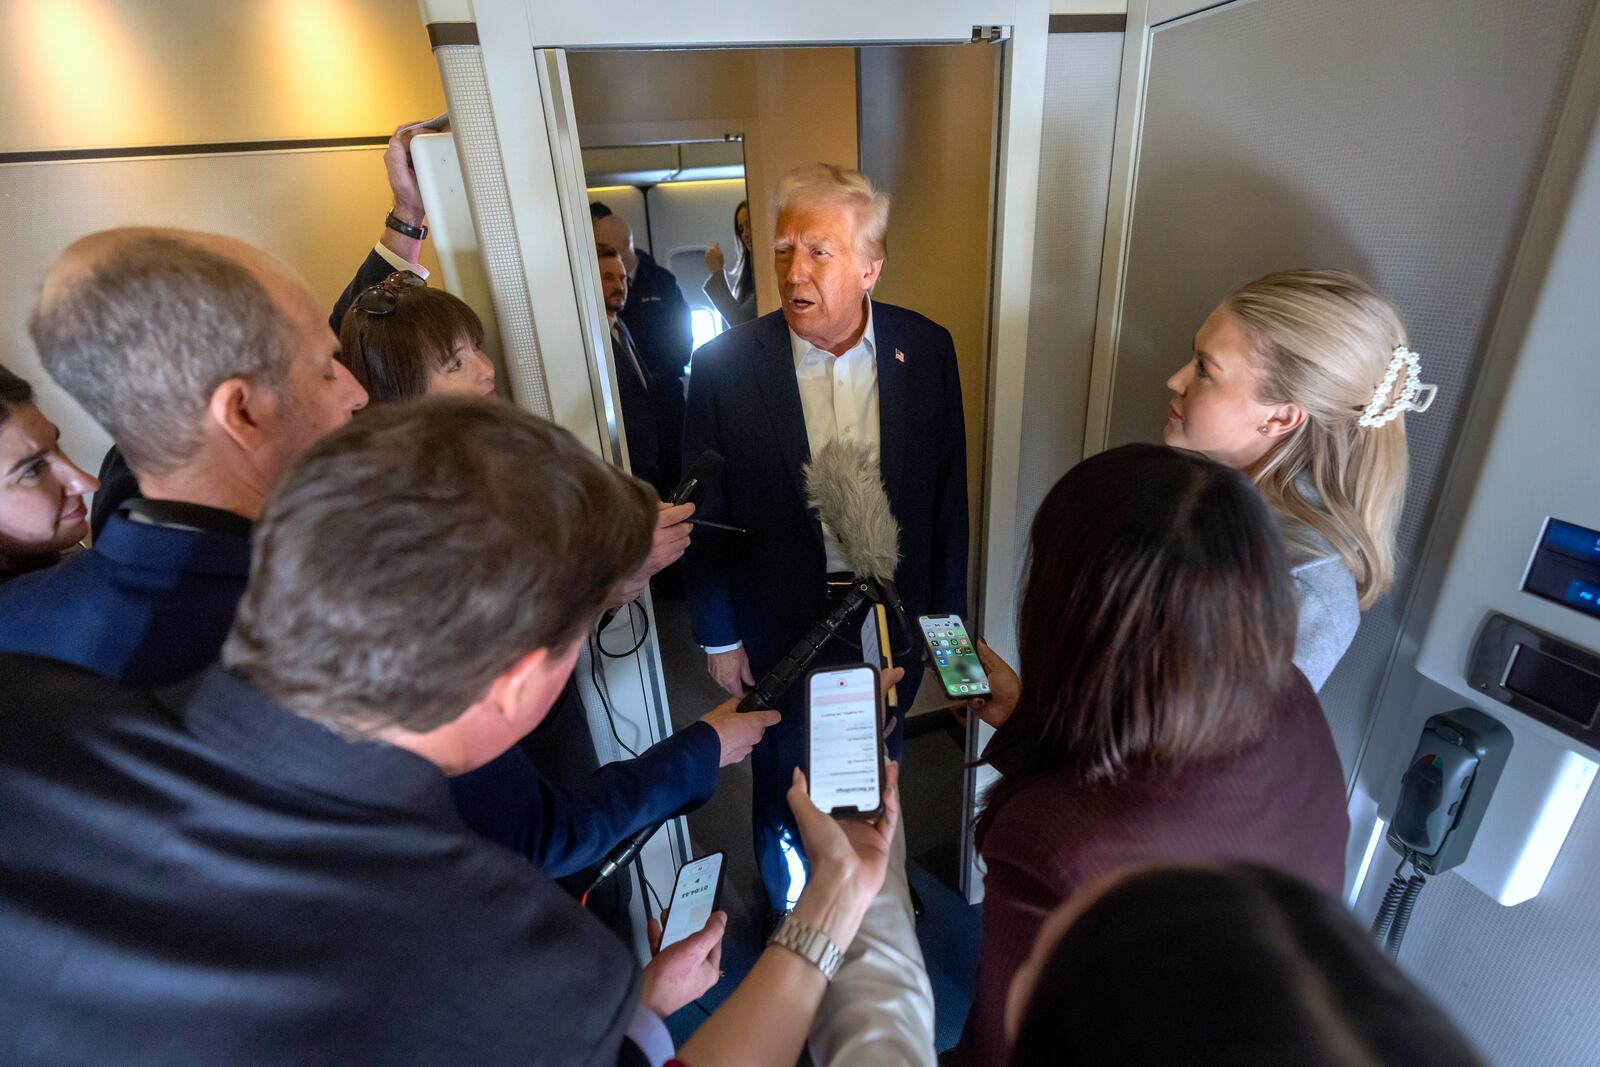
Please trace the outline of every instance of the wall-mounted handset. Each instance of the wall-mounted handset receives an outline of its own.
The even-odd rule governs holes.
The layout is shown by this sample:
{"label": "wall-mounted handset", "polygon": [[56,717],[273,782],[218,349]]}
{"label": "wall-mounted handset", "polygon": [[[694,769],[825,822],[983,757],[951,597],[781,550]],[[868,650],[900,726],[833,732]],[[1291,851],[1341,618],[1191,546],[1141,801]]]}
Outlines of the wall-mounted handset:
{"label": "wall-mounted handset", "polygon": [[[1393,959],[1397,954],[1416,900],[1428,876],[1453,868],[1465,860],[1511,750],[1514,738],[1503,724],[1475,709],[1465,708],[1429,717],[1401,780],[1400,794],[1386,837],[1402,858],[1373,924],[1372,933]],[[1408,880],[1400,874],[1408,862],[1414,871]]]}
{"label": "wall-mounted handset", "polygon": [[1464,861],[1510,752],[1513,737],[1503,724],[1475,709],[1465,708],[1429,717],[1401,782],[1401,791],[1388,834],[1389,843],[1426,874],[1437,874]]}

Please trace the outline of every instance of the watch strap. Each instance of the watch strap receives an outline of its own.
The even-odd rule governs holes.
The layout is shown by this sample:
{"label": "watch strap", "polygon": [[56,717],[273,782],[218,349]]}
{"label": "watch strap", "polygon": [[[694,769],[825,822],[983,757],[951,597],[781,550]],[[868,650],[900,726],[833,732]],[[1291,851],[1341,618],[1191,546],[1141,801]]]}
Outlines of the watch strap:
{"label": "watch strap", "polygon": [[827,981],[831,982],[843,961],[843,955],[831,939],[820,930],[790,915],[782,923],[770,942],[795,953],[814,965],[821,971]]}
{"label": "watch strap", "polygon": [[427,226],[416,226],[401,220],[391,211],[386,215],[385,222],[386,227],[412,239],[421,240],[426,238],[428,231]]}

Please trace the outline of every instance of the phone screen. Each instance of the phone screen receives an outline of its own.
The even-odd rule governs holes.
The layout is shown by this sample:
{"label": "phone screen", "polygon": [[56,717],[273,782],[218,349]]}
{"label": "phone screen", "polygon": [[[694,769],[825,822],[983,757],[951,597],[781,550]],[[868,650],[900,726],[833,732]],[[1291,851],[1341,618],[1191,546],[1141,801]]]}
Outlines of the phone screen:
{"label": "phone screen", "polygon": [[847,808],[863,813],[878,811],[881,803],[878,678],[876,672],[866,665],[813,672],[809,677],[808,700],[809,742],[809,794],[814,804],[825,813]]}
{"label": "phone screen", "polygon": [[663,949],[702,930],[710,920],[716,906],[724,854],[719,852],[694,860],[679,869],[660,945]]}
{"label": "phone screen", "polygon": [[953,698],[968,698],[989,694],[990,687],[974,647],[960,618],[954,615],[924,616],[919,618],[929,653],[947,695]]}

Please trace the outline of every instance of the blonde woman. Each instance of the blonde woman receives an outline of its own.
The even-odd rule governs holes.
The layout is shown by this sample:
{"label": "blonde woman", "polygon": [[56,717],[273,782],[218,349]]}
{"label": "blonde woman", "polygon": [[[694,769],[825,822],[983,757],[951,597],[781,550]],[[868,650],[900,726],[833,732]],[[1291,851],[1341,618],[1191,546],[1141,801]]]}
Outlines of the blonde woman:
{"label": "blonde woman", "polygon": [[1436,387],[1420,384],[1418,357],[1409,350],[1403,325],[1394,307],[1361,280],[1338,270],[1296,270],[1270,274],[1233,290],[1209,316],[1194,338],[1195,356],[1166,382],[1173,394],[1164,435],[1168,444],[1198,452],[1249,475],[1265,498],[1289,546],[1299,615],[1295,663],[1319,690],[1351,643],[1361,616],[1392,584],[1395,572],[1395,539],[1408,479],[1404,412],[1427,410]]}

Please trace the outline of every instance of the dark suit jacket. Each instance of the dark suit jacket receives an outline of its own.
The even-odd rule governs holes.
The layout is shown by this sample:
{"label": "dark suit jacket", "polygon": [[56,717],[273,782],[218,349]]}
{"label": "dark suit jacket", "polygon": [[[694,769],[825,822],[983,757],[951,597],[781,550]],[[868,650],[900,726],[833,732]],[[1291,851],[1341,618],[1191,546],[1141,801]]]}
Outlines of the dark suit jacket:
{"label": "dark suit jacket", "polygon": [[[107,521],[125,501],[141,495],[136,479],[117,447],[113,445],[105,455],[98,476],[101,486],[93,495],[91,514],[92,538],[98,538]],[[375,251],[369,251],[354,277],[337,300],[329,319],[329,325],[336,337],[339,333],[344,315],[356,296],[365,289],[382,281],[395,271],[393,266]]]}
{"label": "dark suit jacket", "polygon": [[693,331],[689,308],[674,275],[645,252],[637,252],[638,267],[630,283],[627,301],[620,318],[626,325],[646,367],[654,380],[651,402],[655,405],[660,446],[660,473],[664,482],[675,485],[681,474],[680,448],[684,421],[683,373],[693,348]]}
{"label": "dark suit jacket", "polygon": [[1263,736],[1237,752],[1175,769],[1136,769],[1109,783],[1086,784],[1065,773],[1039,776],[997,810],[981,851],[987,867],[977,987],[955,1062],[976,1067],[1008,1062],[1003,1030],[1005,1000],[1012,976],[1025,960],[1046,917],[1077,890],[1116,870],[1158,864],[1256,863],[1282,870],[1335,895],[1342,891],[1348,823],[1344,777],[1329,727],[1314,692],[1302,676],[1273,713]]}
{"label": "dark suit jacket", "polygon": [[640,355],[636,342],[626,324],[619,319],[615,329],[622,340],[620,347],[614,334],[612,342],[618,386],[618,399],[622,414],[631,470],[637,476],[655,486],[660,493],[670,492],[670,488],[664,489],[664,476],[661,464],[661,432],[655,395],[658,388],[677,389],[675,379],[655,379]]}
{"label": "dark suit jacket", "polygon": [[120,514],[112,516],[90,550],[71,556],[53,568],[21,576],[0,587],[0,651],[28,653],[79,665],[113,681],[140,689],[168,685],[195,675],[218,658],[245,588],[250,562],[250,538],[245,534],[211,532],[142,524]]}
{"label": "dark suit jacket", "polygon": [[122,1064],[130,1067],[282,1064],[617,1064],[638,999],[637,966],[623,945],[529,863],[469,833],[454,810],[444,776],[432,763],[384,743],[350,742],[277,706],[240,679],[219,670],[206,676],[185,709],[169,711],[71,666],[26,657],[0,656],[0,995],[7,1021],[0,1029],[0,1062],[17,1065]]}
{"label": "dark suit jacket", "polygon": [[[699,526],[686,556],[695,639],[707,646],[744,642],[754,672],[759,678],[824,614],[825,551],[819,522],[805,505],[802,471],[810,453],[788,328],[780,311],[728,331],[696,352],[690,379],[684,453],[690,457],[715,448],[726,460],[721,475],[697,494],[698,515],[748,530],[743,536]],[[948,331],[913,311],[873,302],[882,475],[901,534],[901,559],[895,581],[912,624],[923,613],[965,613],[968,533],[964,424],[956,355]],[[917,655],[904,665],[920,677]],[[914,692],[916,677],[907,677],[908,692]]]}
{"label": "dark suit jacket", "polygon": [[643,752],[638,758],[610,763],[577,780],[558,783],[541,774],[523,752],[515,748],[484,767],[450,780],[451,790],[465,823],[476,832],[534,860],[551,877],[563,877],[596,865],[626,836],[702,806],[716,790],[721,744],[713,727],[696,721]]}

